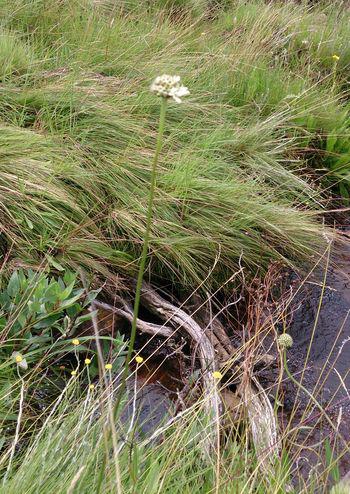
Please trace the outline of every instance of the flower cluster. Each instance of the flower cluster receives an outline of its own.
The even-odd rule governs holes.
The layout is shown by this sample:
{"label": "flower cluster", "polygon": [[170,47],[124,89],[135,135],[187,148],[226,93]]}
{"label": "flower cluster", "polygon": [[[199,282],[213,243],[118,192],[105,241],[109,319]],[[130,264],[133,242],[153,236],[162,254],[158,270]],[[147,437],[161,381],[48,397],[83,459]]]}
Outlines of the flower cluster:
{"label": "flower cluster", "polygon": [[183,102],[181,98],[190,94],[188,88],[181,85],[181,81],[180,76],[173,76],[165,74],[157,77],[152,84],[150,90],[158,96],[166,98],[172,98],[175,102],[179,103]]}
{"label": "flower cluster", "polygon": [[279,346],[283,349],[287,349],[291,347],[293,344],[293,340],[291,336],[287,333],[285,333],[279,336],[277,341]]}

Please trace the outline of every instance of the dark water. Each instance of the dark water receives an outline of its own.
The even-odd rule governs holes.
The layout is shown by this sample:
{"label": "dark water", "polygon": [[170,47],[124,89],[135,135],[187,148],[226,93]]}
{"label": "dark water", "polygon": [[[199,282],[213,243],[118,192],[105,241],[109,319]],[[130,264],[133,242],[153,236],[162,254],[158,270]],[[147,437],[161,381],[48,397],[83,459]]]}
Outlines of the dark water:
{"label": "dark water", "polygon": [[[294,376],[313,396],[327,413],[327,420],[311,398],[299,388],[291,383],[287,385],[285,400],[287,410],[294,415],[293,424],[300,429],[294,438],[299,450],[298,467],[308,474],[315,468],[325,469],[325,444],[329,443],[334,450],[334,456],[341,456],[340,473],[343,474],[350,469],[350,315],[350,239],[344,234],[344,243],[332,246],[329,267],[323,284],[325,273],[320,270],[307,281],[294,300],[292,320],[289,331],[294,340],[294,345],[288,352],[288,365]],[[323,491],[320,487],[320,492],[328,492],[325,485]],[[321,285],[325,285],[324,292]]]}
{"label": "dark water", "polygon": [[291,325],[289,330],[294,340],[294,346],[288,354],[296,373],[300,373],[309,349],[308,361],[306,367],[304,384],[315,392],[322,403],[327,405],[331,408],[342,405],[348,407],[348,390],[350,390],[350,281],[350,241],[341,252],[335,253],[331,256],[331,264],[327,272],[324,292],[322,298],[322,283],[321,274],[313,281],[307,282],[298,298]]}
{"label": "dark water", "polygon": [[173,417],[175,407],[174,403],[176,396],[176,392],[181,389],[183,385],[178,378],[178,369],[169,362],[158,359],[147,359],[128,380],[127,391],[128,400],[121,416],[121,422],[125,425],[122,427],[128,429],[131,419],[135,427],[134,438],[148,437],[160,427]]}

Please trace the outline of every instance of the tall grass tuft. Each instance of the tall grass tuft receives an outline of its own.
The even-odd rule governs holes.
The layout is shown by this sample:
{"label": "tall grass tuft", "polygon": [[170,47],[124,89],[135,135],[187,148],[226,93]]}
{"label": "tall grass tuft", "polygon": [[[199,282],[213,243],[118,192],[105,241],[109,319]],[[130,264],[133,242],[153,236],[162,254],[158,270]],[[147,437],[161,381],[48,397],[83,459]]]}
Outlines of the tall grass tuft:
{"label": "tall grass tuft", "polygon": [[[168,123],[155,194],[155,216],[150,234],[149,268],[153,278],[171,279],[187,286],[201,281],[218,257],[218,265],[209,283],[217,284],[236,267],[241,254],[243,264],[253,271],[275,259],[297,264],[323,246],[322,226],[313,212],[325,205],[322,188],[328,188],[332,172],[323,168],[324,148],[328,135],[343,137],[348,113],[341,96],[347,60],[345,15],[341,7],[315,7],[287,4],[237,3],[233,6],[217,4],[215,15],[207,16],[203,2],[201,17],[185,2],[149,8],[126,3],[119,10],[106,2],[81,2],[73,7],[69,2],[16,0],[10,10],[6,2],[1,3],[4,68],[0,93],[0,178],[2,199],[2,251],[10,251],[26,263],[39,263],[48,250],[62,264],[81,265],[110,277],[115,272],[136,275],[147,211],[147,185],[150,180],[150,160],[156,137],[157,106],[148,91],[150,81],[160,72],[179,73],[192,91],[191,104],[168,110]],[[335,51],[340,55],[335,82],[331,57]],[[187,11],[186,15],[174,15],[174,8]]]}

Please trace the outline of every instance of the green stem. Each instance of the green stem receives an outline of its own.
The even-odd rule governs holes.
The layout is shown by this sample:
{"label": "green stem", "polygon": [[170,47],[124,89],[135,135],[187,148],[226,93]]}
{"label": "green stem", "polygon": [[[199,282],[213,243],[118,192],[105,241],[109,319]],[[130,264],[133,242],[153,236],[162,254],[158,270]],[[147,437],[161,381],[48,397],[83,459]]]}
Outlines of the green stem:
{"label": "green stem", "polygon": [[333,76],[332,89],[332,93],[334,93],[336,89],[336,83],[337,67],[337,61],[334,62],[333,72]]}
{"label": "green stem", "polygon": [[161,108],[160,112],[159,125],[156,148],[151,171],[151,180],[148,203],[146,226],[140,263],[135,294],[132,325],[128,351],[125,364],[126,370],[130,362],[134,347],[136,335],[137,321],[140,303],[142,285],[148,250],[150,233],[153,216],[153,208],[156,179],[156,171],[160,152],[162,148],[165,123],[165,119],[167,103],[167,99],[163,97],[161,100]]}
{"label": "green stem", "polygon": [[132,325],[130,338],[120,390],[115,406],[114,413],[114,417],[116,417],[125,386],[126,379],[128,374],[128,369],[134,349],[137,325],[143,279],[148,251],[150,234],[153,215],[153,208],[156,180],[156,173],[159,156],[163,145],[163,137],[165,125],[165,120],[167,104],[167,98],[161,98],[161,105],[159,121],[158,133],[155,152],[152,164],[151,173],[151,180],[148,201],[146,224],[143,245],[140,262],[136,286]]}

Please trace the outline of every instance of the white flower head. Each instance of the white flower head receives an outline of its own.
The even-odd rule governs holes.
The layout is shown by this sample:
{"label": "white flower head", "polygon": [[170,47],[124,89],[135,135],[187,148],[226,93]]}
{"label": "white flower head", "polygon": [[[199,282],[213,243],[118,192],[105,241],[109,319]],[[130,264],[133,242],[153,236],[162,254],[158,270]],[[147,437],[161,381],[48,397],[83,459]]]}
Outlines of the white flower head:
{"label": "white flower head", "polygon": [[165,74],[157,77],[153,82],[151,86],[150,90],[158,96],[166,98],[172,98],[175,102],[180,103],[182,102],[182,98],[190,94],[190,93],[187,87],[181,85],[181,81],[180,76],[173,76]]}

